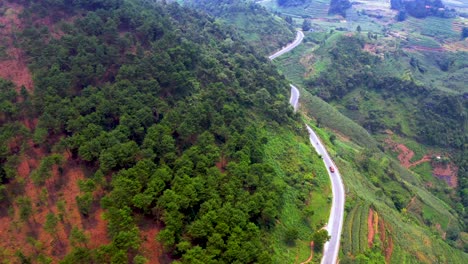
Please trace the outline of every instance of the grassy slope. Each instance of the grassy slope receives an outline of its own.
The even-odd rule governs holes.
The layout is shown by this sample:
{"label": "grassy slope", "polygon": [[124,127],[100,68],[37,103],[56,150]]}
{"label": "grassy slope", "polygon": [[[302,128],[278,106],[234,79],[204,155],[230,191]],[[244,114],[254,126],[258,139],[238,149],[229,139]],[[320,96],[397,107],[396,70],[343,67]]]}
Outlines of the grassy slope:
{"label": "grassy slope", "polygon": [[[359,171],[356,157],[366,149],[371,149],[378,160],[386,160],[398,167],[396,160],[376,148],[378,144],[375,139],[371,136],[361,127],[319,98],[301,89],[301,107],[305,113],[316,120],[320,121],[321,125],[332,129],[332,131],[319,128],[319,133],[326,142],[330,135],[337,132],[345,137],[338,136],[339,140],[335,141],[335,145],[328,143],[330,154],[339,153],[336,159],[337,164],[342,172],[348,193],[348,203],[350,207],[360,206],[363,201],[371,204],[392,228],[387,231],[394,239],[394,249],[391,260],[393,263],[430,262],[445,260],[455,263],[466,261],[468,255],[451,247],[442,240],[440,234],[430,230],[424,225],[423,221],[429,219],[440,224],[444,229],[451,221],[456,222],[457,217],[447,204],[427,191],[422,184],[421,177],[400,167],[399,174],[400,182],[391,183],[396,187],[404,185],[418,200],[422,201],[421,206],[422,221],[417,220],[412,213],[400,213],[394,207],[390,198],[382,194],[369,178]],[[306,43],[295,52],[290,53],[279,59],[277,64],[281,71],[291,80],[301,80],[306,68],[300,64],[302,56],[301,52],[311,52],[311,45]],[[344,237],[349,236],[356,241],[351,233],[343,233]],[[348,141],[347,137],[351,138],[354,142]],[[418,157],[422,154],[417,150]],[[285,67],[281,62],[287,62]],[[290,65],[297,65],[292,69]],[[415,241],[424,241],[424,243],[419,243]],[[345,232],[350,229],[345,228]]]}
{"label": "grassy slope", "polygon": [[[361,174],[356,167],[357,162],[353,157],[360,152],[359,148],[355,148],[352,143],[345,141],[340,140],[334,145],[328,144],[332,147],[330,153],[340,153],[340,156],[335,160],[342,173],[347,191],[347,204],[352,207],[361,206],[359,201],[364,201],[372,205],[392,228],[390,235],[394,238],[395,246],[392,262],[399,263],[403,259],[411,259],[413,255],[423,255],[434,262],[437,258],[444,257],[452,263],[461,263],[467,259],[467,255],[450,247],[437,235],[415,221],[409,216],[398,212],[393,206],[392,202],[388,197],[379,195],[379,188],[374,185],[366,176]],[[421,187],[413,184],[407,183],[407,185],[418,198],[424,202],[424,207],[425,214],[431,214],[435,221],[440,220],[442,225],[446,225],[449,218],[452,221],[456,221],[456,217],[450,213],[446,204]],[[359,240],[352,234],[345,232],[350,230],[345,228],[344,237],[351,236],[353,240]],[[367,234],[361,230],[359,235],[365,237]],[[321,134],[329,135],[334,132],[322,132]],[[314,109],[316,107],[308,105],[303,107]],[[425,244],[416,243],[419,240],[425,241]],[[351,227],[356,233],[355,227]],[[384,155],[382,152],[378,155]]]}
{"label": "grassy slope", "polygon": [[[287,182],[292,181],[298,184],[310,187],[310,192],[306,207],[301,206],[298,200],[299,188],[287,188],[283,195],[284,206],[275,229],[271,234],[270,240],[273,244],[273,260],[277,263],[293,263],[297,260],[304,261],[310,256],[310,249],[309,245],[312,233],[316,230],[321,227],[328,217],[331,204],[328,198],[331,192],[326,171],[318,155],[312,150],[305,134],[299,136],[286,129],[279,128],[269,130],[267,135],[268,143],[265,150],[268,162],[273,166],[278,175]],[[295,243],[287,243],[285,240],[285,235],[288,229],[295,229],[299,232],[299,236]],[[313,210],[313,215],[308,217],[304,211]],[[312,182],[317,183],[318,187],[312,187]],[[319,259],[319,254],[316,255],[315,261]]]}

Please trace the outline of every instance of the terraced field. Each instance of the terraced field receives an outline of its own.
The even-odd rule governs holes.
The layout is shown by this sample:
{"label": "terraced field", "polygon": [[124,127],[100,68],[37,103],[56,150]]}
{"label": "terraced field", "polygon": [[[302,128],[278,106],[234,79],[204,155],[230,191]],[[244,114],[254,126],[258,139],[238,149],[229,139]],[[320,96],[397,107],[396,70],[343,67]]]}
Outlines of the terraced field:
{"label": "terraced field", "polygon": [[368,243],[367,239],[368,227],[367,223],[369,208],[369,204],[362,203],[355,206],[348,214],[344,226],[342,250],[345,254],[350,254],[354,256],[368,249]]}

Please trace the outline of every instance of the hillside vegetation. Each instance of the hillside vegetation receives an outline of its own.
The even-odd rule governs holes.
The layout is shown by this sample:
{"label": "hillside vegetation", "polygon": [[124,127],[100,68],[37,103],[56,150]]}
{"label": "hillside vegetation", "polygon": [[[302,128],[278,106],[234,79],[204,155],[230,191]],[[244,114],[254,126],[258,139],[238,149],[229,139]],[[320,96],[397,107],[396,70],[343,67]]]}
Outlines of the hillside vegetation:
{"label": "hillside vegetation", "polygon": [[264,52],[264,55],[269,54],[288,43],[295,35],[293,28],[282,18],[267,11],[263,6],[256,4],[252,1],[244,0],[237,1],[221,0],[182,0],[186,5],[206,12],[229,24],[252,45],[258,50]]}
{"label": "hillside vegetation", "polygon": [[[1,226],[0,259],[6,263],[165,263],[173,261],[177,263],[290,263],[310,256],[309,245],[313,232],[322,227],[328,215],[330,189],[326,172],[319,157],[311,151],[304,129],[288,104],[289,86],[273,65],[244,40],[242,36],[213,18],[179,5],[133,0],[43,1],[27,0],[1,3],[7,23],[14,23],[3,47],[8,51],[20,51],[33,77],[33,87],[21,87],[15,78],[0,80],[0,125]],[[320,252],[316,252],[315,262],[320,258]],[[288,31],[284,39],[291,37]]]}
{"label": "hillside vegetation", "polygon": [[[386,52],[384,56],[378,56],[366,50],[373,39],[357,33],[351,34],[328,32],[316,32],[306,36],[306,43],[296,51],[279,58],[277,65],[286,76],[299,82],[304,87],[301,97],[302,109],[312,120],[328,147],[343,175],[345,184],[348,191],[341,258],[344,263],[380,263],[384,261],[394,263],[435,262],[464,263],[468,256],[460,250],[466,250],[465,230],[466,226],[464,188],[466,179],[465,160],[467,113],[468,108],[462,94],[455,90],[464,88],[457,83],[450,92],[440,87],[426,86],[424,79],[418,80],[422,75],[413,59],[405,57],[403,52]],[[458,177],[460,186],[455,190],[433,176],[429,170],[415,166],[409,171],[396,159],[398,154],[388,143],[394,141],[406,144],[420,155],[413,162],[423,158],[428,153],[426,149],[450,152],[450,161],[459,167]],[[433,53],[428,53],[426,58],[433,58],[429,64],[427,60],[419,61],[419,65],[433,72],[438,72]],[[456,61],[447,72],[452,74],[464,68]],[[457,57],[461,60],[466,54],[460,52]],[[444,78],[443,74],[433,75],[433,78]],[[439,53],[438,56],[453,56]],[[416,240],[425,242],[419,245]]]}

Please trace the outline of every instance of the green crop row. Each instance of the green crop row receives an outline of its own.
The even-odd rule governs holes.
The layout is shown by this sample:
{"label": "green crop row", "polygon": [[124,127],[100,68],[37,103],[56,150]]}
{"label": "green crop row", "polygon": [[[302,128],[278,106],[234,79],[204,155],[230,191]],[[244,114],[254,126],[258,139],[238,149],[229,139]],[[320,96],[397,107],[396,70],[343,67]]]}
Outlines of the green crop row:
{"label": "green crop row", "polygon": [[363,252],[368,249],[367,235],[368,233],[368,224],[367,222],[369,210],[369,206],[370,205],[366,204],[361,207],[359,216],[360,218],[360,227],[359,232],[360,230],[359,237],[359,247],[361,252]]}
{"label": "green crop row", "polygon": [[367,238],[367,234],[368,230],[367,225],[367,219],[369,208],[369,204],[358,203],[348,214],[344,225],[343,234],[343,238],[342,251],[346,254],[356,255],[363,252],[368,249]]}
{"label": "green crop row", "polygon": [[349,254],[352,253],[352,230],[353,220],[355,216],[358,206],[355,206],[347,215],[346,220],[344,224],[343,231],[342,246],[342,250],[345,254]]}

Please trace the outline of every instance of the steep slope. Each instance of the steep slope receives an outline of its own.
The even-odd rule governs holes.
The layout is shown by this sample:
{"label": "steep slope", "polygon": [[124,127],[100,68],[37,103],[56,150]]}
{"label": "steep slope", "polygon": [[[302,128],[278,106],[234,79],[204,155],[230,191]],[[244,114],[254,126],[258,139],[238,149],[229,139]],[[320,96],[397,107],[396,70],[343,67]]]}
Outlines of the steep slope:
{"label": "steep slope", "polygon": [[[402,168],[390,146],[388,139],[404,142],[413,148],[421,159],[425,153],[421,145],[438,152],[443,148],[451,153],[451,161],[463,168],[464,147],[466,143],[466,105],[461,94],[443,93],[438,89],[428,88],[414,80],[390,75],[399,70],[387,71],[392,67],[384,65],[392,62],[387,53],[385,62],[363,50],[365,39],[347,34],[310,33],[304,38],[309,41],[293,54],[279,58],[277,64],[288,77],[298,81],[308,76],[303,86],[301,108],[316,120],[312,122],[316,125],[343,175],[347,192],[346,218],[342,246],[342,262],[362,261],[366,263],[384,261],[395,263],[415,262],[428,263],[443,261],[454,263],[465,263],[468,256],[456,248],[463,249],[463,203],[458,193],[421,168],[408,166],[412,172]],[[355,122],[367,128],[375,137],[371,136]],[[438,107],[449,106],[455,107],[449,111]],[[425,243],[417,244],[416,239]],[[430,101],[432,107],[426,107]],[[336,106],[339,112],[329,104]],[[458,174],[463,180],[464,174]],[[321,98],[331,103],[324,102]]]}
{"label": "steep slope", "polygon": [[164,263],[176,260],[182,263],[289,263],[309,255],[309,235],[321,227],[327,216],[329,185],[319,157],[311,151],[305,132],[300,133],[302,125],[288,104],[289,86],[273,65],[237,34],[210,17],[178,5],[134,0],[88,1],[15,1],[21,27],[10,33],[15,40],[14,47],[23,51],[34,81],[30,91],[16,87],[22,84],[2,79],[0,83],[2,115],[0,120],[1,226],[1,259],[22,262],[35,261],[47,263]]}

